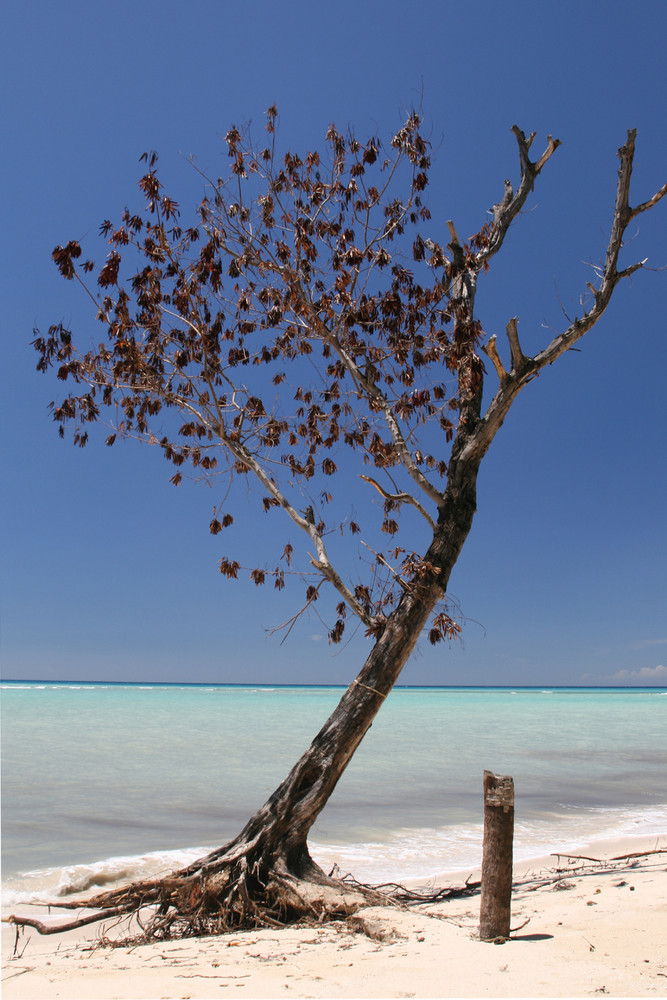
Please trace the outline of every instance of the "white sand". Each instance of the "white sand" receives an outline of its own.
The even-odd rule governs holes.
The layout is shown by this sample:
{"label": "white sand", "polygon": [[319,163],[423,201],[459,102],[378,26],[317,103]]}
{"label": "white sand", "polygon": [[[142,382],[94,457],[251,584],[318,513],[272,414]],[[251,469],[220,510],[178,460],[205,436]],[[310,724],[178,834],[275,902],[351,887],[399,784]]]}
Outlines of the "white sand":
{"label": "white sand", "polygon": [[[404,911],[386,907],[362,911],[372,938],[349,922],[318,927],[241,933],[218,937],[112,949],[93,947],[100,925],[45,938],[32,931],[22,933],[14,956],[15,928],[3,923],[2,1000],[84,1000],[230,997],[584,997],[602,995],[626,997],[667,996],[667,853],[653,853],[634,859],[596,864],[547,857],[516,867],[512,927],[518,929],[504,945],[481,943],[477,938],[479,895]],[[667,835],[585,845],[575,853],[606,859],[621,854],[667,848]],[[469,872],[439,876],[428,888],[462,884]],[[108,923],[106,933],[120,936]]]}

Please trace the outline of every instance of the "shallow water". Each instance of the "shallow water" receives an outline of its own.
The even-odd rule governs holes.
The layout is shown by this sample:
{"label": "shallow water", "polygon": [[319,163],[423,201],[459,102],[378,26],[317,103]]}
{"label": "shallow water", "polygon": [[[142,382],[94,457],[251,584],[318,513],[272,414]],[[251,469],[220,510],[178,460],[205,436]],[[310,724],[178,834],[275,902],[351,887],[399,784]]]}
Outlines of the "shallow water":
{"label": "shallow water", "polygon": [[[141,871],[149,873],[173,866],[231,838],[278,784],[328,716],[342,694],[341,688],[4,683],[1,690],[2,726],[3,883],[5,891],[27,895],[42,888],[72,890]],[[597,837],[667,831],[667,692],[663,689],[516,689],[402,688],[391,694],[312,832],[313,853],[326,865],[337,862],[360,878],[426,877],[436,871],[478,864],[481,850],[481,781],[484,768],[514,776],[516,792],[516,854],[526,857]]]}

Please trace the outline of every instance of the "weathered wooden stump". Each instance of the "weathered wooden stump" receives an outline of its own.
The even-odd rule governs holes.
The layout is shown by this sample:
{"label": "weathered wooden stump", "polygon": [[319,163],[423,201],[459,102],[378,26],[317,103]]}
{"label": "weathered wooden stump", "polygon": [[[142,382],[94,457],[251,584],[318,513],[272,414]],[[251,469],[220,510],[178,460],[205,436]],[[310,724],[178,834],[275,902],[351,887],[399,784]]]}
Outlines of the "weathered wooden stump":
{"label": "weathered wooden stump", "polygon": [[484,771],[483,781],[484,797],[484,826],[480,915],[480,939],[487,941],[505,940],[509,937],[511,906],[514,816],[514,785],[512,777],[496,775],[489,771]]}

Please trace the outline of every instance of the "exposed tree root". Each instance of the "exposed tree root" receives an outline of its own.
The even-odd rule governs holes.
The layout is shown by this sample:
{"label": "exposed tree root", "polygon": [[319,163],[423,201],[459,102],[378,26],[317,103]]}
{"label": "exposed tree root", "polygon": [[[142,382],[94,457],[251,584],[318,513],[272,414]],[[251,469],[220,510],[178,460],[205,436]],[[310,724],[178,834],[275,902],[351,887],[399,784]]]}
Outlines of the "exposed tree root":
{"label": "exposed tree root", "polygon": [[361,907],[387,902],[387,895],[369,886],[354,884],[327,875],[306,855],[301,857],[298,872],[290,869],[283,859],[275,858],[268,865],[261,857],[251,862],[251,851],[230,857],[230,852],[220,851],[189,867],[155,880],[137,881],[91,896],[73,901],[48,903],[57,908],[76,909],[81,914],[74,919],[57,924],[48,924],[32,917],[12,916],[5,919],[18,927],[33,927],[41,934],[59,933],[116,916],[134,916],[141,931],[134,940],[140,942],[225,933],[229,931],[267,927],[277,928],[298,922],[321,922],[325,920],[346,918]]}
{"label": "exposed tree root", "polygon": [[433,892],[410,889],[399,883],[384,883],[377,885],[370,885],[358,882],[352,875],[348,874],[340,877],[345,884],[361,890],[369,890],[382,896],[385,905],[408,906],[437,903],[449,899],[458,898],[479,894],[481,887],[481,881],[471,881],[469,877],[462,886],[444,887]]}
{"label": "exposed tree root", "polygon": [[137,881],[85,898],[49,903],[44,905],[79,911],[74,919],[53,925],[32,917],[14,916],[5,919],[17,928],[32,927],[42,934],[60,933],[114,917],[133,917],[140,932],[116,942],[104,937],[104,944],[148,943],[152,941],[219,934],[232,931],[267,927],[278,928],[297,923],[321,923],[325,921],[346,919],[363,907],[427,903],[477,892],[480,884],[473,883],[432,893],[411,891],[396,883],[374,886],[358,882],[350,875],[343,875],[336,866],[328,876],[313,862],[306,850],[300,853],[297,864],[290,868],[283,857],[274,857],[269,864],[261,855],[252,860],[253,845],[246,845],[246,851],[232,850],[227,846],[188,867],[158,879]]}

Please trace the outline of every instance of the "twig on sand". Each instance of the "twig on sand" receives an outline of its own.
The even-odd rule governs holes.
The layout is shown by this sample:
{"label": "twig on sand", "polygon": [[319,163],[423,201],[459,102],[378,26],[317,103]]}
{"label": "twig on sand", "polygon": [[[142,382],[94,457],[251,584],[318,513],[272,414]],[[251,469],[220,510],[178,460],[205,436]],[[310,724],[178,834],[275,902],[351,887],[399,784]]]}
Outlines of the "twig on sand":
{"label": "twig on sand", "polygon": [[661,849],[655,849],[648,851],[638,852],[617,856],[610,859],[612,861],[633,859],[656,854],[667,853],[667,848],[663,848]]}
{"label": "twig on sand", "polygon": [[565,858],[573,860],[581,860],[601,864],[616,861],[629,860],[662,853],[667,853],[667,848],[657,849],[652,850],[637,852],[615,856],[608,859],[590,857],[582,855],[571,854],[564,852],[552,852],[551,856],[559,858]]}
{"label": "twig on sand", "polygon": [[174,978],[190,978],[225,979],[236,980],[241,979],[250,978],[250,974],[234,975],[210,975],[198,973],[191,973],[187,974],[176,974]]}
{"label": "twig on sand", "polygon": [[19,970],[15,971],[3,976],[2,981],[5,982],[12,978],[22,975],[29,972],[35,971],[36,966],[27,966]]}

